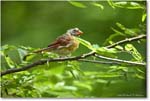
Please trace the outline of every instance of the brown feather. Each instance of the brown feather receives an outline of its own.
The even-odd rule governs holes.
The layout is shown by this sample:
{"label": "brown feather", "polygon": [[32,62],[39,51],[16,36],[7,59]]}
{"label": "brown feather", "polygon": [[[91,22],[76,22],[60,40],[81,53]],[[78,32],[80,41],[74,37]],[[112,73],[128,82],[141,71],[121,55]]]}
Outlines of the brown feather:
{"label": "brown feather", "polygon": [[[69,42],[70,40],[71,42],[72,37],[71,39],[71,35],[65,34],[64,35],[57,38],[56,41],[55,41],[49,45],[48,46],[48,47],[55,46],[56,45],[57,47],[59,43],[59,46],[66,46]],[[56,46],[55,48],[57,48]]]}
{"label": "brown feather", "polygon": [[56,41],[52,42],[50,45],[49,44],[47,48],[39,49],[41,50],[34,51],[34,53],[39,53],[45,51],[50,51],[54,49],[56,49],[60,46],[65,46],[70,42],[72,38],[71,35],[67,34],[64,34],[64,35],[57,38]]}

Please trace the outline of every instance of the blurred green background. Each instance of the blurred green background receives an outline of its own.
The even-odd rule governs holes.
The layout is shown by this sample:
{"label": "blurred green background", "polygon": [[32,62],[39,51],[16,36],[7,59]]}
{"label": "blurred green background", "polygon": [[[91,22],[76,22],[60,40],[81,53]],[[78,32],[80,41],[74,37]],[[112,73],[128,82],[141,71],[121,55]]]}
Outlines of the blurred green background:
{"label": "blurred green background", "polygon": [[115,23],[118,22],[129,28],[137,27],[142,23],[141,21],[142,13],[143,13],[141,9],[133,10],[117,8],[118,9],[113,9],[109,6],[107,2],[100,2],[100,3],[105,6],[103,10],[99,8],[92,5],[89,5],[89,2],[84,2],[82,3],[87,4],[87,8],[80,8],[72,6],[69,2],[65,1],[59,2],[53,2],[55,1],[49,2],[47,1],[43,2],[37,1],[39,2],[12,2],[8,1],[10,2],[2,2],[2,15],[1,13],[2,19],[2,45],[6,44],[21,45],[36,47],[45,47],[51,42],[58,36],[66,32],[66,30],[71,29],[69,28],[77,27],[81,29],[84,33],[84,35],[80,37],[86,40],[90,41],[92,43],[96,43],[100,45],[101,46],[109,35],[114,33],[113,32],[110,27],[116,27]]}
{"label": "blurred green background", "polygon": [[[55,40],[56,37],[65,33],[68,29],[72,28],[77,27],[85,33],[80,37],[94,44],[98,44],[100,46],[104,46],[104,43],[108,37],[115,32],[110,28],[120,29],[116,25],[116,21],[128,28],[139,28],[139,26],[143,24],[142,19],[143,9],[132,9],[116,8],[114,9],[105,1],[98,2],[103,5],[104,9],[99,8],[92,5],[90,1],[80,2],[87,6],[82,8],[73,6],[69,2],[65,1],[36,1],[38,2],[30,1],[31,2],[25,1],[20,2],[14,1],[5,1],[1,2],[2,32],[2,45],[6,44],[20,46],[18,45],[29,46],[39,48],[47,47],[48,44]],[[61,83],[62,78],[67,83],[63,85],[70,85],[74,87],[79,87],[78,91],[74,94],[76,98],[77,97],[116,97],[123,96],[127,97],[129,94],[129,97],[133,96],[135,97],[146,96],[146,86],[145,88],[146,83],[145,79],[139,79],[136,75],[130,76],[127,80],[123,77],[109,77],[109,71],[112,66],[102,65],[95,64],[93,65],[89,63],[83,63],[79,66],[83,72],[88,75],[84,80],[79,81],[75,79],[71,78],[66,78],[62,76],[63,71],[59,70],[61,67],[60,63],[51,66],[58,67],[48,71],[40,68],[35,71],[35,74],[39,72],[43,72],[43,74],[35,76],[36,78],[35,82],[34,82],[36,86],[39,91],[43,92],[41,97],[54,97],[56,92],[52,92],[47,93],[47,90],[43,90],[46,89],[51,90],[50,88],[45,88],[49,85],[52,85],[51,79],[55,79],[54,86],[57,83]],[[136,43],[133,43],[141,54],[146,57],[146,44],[141,42],[141,45],[137,45]],[[85,47],[80,44],[80,48],[72,55],[78,55],[90,51]],[[59,97],[73,97],[70,92],[74,92],[73,90],[66,93],[62,92]],[[125,68],[131,72],[126,74],[134,74],[136,70],[133,68],[123,67],[119,68]],[[122,59],[129,59],[129,55],[121,54]],[[112,40],[116,41],[120,40],[125,38],[123,37],[118,37]],[[53,72],[57,72],[57,70],[62,72],[58,72],[59,76]],[[145,6],[145,2],[141,2],[139,3]],[[102,75],[105,77],[98,77],[95,75]],[[144,74],[140,73],[145,76],[145,71],[142,67]],[[32,95],[22,95],[27,97]],[[44,79],[45,82],[40,83]],[[131,94],[139,94],[137,96]],[[66,87],[61,90],[67,89]],[[13,85],[17,86],[17,83]],[[68,89],[74,89],[73,87]],[[31,70],[33,73],[34,75],[34,71]],[[141,32],[137,34],[142,34]],[[42,66],[45,68],[47,66]],[[66,66],[61,66],[64,68]],[[55,91],[56,89],[52,87]]]}

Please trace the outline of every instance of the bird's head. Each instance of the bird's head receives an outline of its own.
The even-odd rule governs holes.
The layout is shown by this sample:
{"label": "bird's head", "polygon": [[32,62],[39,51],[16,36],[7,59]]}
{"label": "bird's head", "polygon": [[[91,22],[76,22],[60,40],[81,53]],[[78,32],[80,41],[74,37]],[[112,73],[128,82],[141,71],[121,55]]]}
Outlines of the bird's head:
{"label": "bird's head", "polygon": [[67,29],[67,33],[68,33],[74,36],[79,36],[84,33],[78,28],[73,28],[68,30]]}

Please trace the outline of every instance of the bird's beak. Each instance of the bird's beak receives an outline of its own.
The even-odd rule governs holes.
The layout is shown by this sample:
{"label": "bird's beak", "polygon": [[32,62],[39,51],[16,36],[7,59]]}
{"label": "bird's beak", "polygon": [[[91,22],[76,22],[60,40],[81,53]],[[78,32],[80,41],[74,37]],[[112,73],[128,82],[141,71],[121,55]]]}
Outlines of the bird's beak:
{"label": "bird's beak", "polygon": [[79,30],[77,33],[77,36],[81,35],[82,33],[83,35],[83,32]]}

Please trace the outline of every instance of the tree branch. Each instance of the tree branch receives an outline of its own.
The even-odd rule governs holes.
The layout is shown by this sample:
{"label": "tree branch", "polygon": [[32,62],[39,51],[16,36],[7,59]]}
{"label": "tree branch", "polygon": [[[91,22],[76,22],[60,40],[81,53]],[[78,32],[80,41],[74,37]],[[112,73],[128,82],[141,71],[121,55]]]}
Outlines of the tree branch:
{"label": "tree branch", "polygon": [[122,40],[107,46],[105,47],[108,48],[112,48],[118,45],[126,43],[133,41],[137,41],[137,40],[146,38],[146,35],[142,34],[140,35],[135,37],[124,39],[126,40]]}
{"label": "tree branch", "polygon": [[115,64],[120,65],[122,63],[114,62],[102,61],[94,60],[82,59],[77,60],[79,61],[92,63],[103,64],[111,65]]}
{"label": "tree branch", "polygon": [[23,71],[31,68],[36,66],[46,64],[44,63],[51,62],[64,61],[69,61],[81,59],[86,58],[90,56],[96,54],[93,52],[89,52],[89,53],[81,55],[82,56],[73,57],[61,58],[49,59],[39,60],[35,62],[28,65],[24,66],[20,68],[15,68],[9,69],[3,72],[1,72],[1,76],[12,73]]}
{"label": "tree branch", "polygon": [[95,56],[101,59],[112,61],[114,61],[118,63],[124,63],[128,64],[133,65],[146,66],[146,63],[135,62],[131,61],[123,60],[114,58],[106,57],[99,55],[95,54]]}
{"label": "tree branch", "polygon": [[[96,53],[92,51],[92,52],[87,53],[79,56],[73,57],[61,58],[49,59],[39,60],[35,62],[19,68],[8,69],[8,70],[1,72],[1,76],[5,76],[4,75],[13,73],[23,71],[39,65],[42,65],[48,62],[52,62],[65,61],[72,61],[74,60],[86,62],[96,63],[103,64],[115,64],[122,65],[120,64],[125,63],[129,65],[133,65],[144,66],[147,64],[145,63],[134,62],[130,61],[117,59],[107,57],[101,56]],[[128,39],[122,40],[111,45],[105,47],[110,48],[112,48],[116,46],[117,45],[118,45],[129,42],[134,41],[141,39],[146,38],[146,35],[138,35],[140,36],[130,38]],[[104,59],[105,60],[109,60],[109,61],[109,62],[107,62],[94,60],[90,60],[84,59],[91,56],[94,56],[98,58]],[[112,61],[114,62],[110,62],[111,61]]]}

